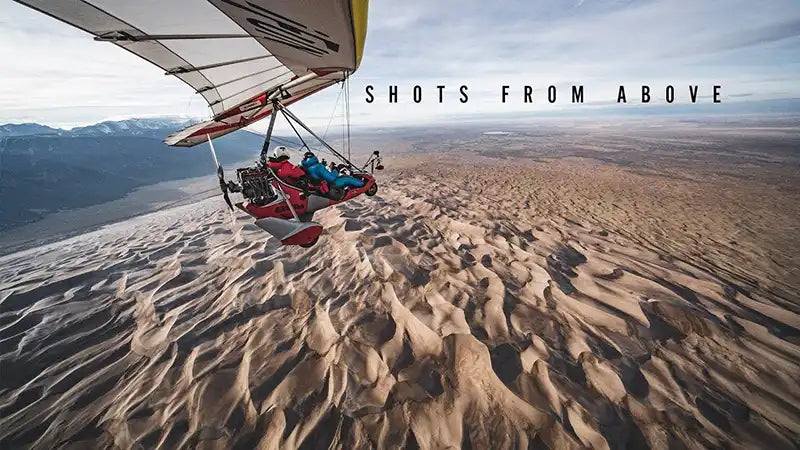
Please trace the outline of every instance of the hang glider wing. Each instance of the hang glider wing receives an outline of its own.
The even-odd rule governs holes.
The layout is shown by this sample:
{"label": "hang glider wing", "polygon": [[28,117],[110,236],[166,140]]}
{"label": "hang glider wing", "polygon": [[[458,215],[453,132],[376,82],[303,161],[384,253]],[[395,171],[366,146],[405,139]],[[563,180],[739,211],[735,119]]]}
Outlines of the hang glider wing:
{"label": "hang glider wing", "polygon": [[338,82],[357,69],[360,63],[366,34],[368,0],[20,0],[16,1],[93,34],[96,40],[111,42],[141,57],[188,84],[207,101],[213,115],[212,120],[191,127],[166,138],[169,145],[192,146],[204,141],[207,134],[214,138],[229,133],[271,114],[270,96],[277,93],[286,105]]}

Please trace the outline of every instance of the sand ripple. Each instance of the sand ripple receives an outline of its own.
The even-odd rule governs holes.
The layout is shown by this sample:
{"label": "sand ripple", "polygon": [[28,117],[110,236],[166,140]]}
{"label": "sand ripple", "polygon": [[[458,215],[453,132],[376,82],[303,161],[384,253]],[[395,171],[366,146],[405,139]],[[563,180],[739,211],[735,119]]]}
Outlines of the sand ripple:
{"label": "sand ripple", "polygon": [[[132,220],[89,234],[1,259],[0,268],[0,447],[73,448],[350,448],[536,448],[610,448],[751,447],[796,448],[800,431],[800,311],[789,287],[767,288],[737,265],[720,271],[674,247],[639,241],[600,219],[530,213],[520,195],[493,196],[488,181],[479,197],[471,186],[405,174],[375,198],[352,202],[317,215],[328,231],[314,249],[283,248],[241,217],[234,223],[217,199]],[[414,188],[427,182],[436,196]]]}

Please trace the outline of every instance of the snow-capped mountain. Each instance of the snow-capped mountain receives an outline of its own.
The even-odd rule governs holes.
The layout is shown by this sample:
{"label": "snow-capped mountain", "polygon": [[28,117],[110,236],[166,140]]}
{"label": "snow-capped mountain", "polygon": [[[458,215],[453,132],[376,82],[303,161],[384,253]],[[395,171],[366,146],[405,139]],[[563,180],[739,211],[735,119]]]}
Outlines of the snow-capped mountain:
{"label": "snow-capped mountain", "polygon": [[54,128],[36,123],[10,124],[0,125],[0,137],[23,136],[54,135],[70,137],[71,136],[133,136],[150,137],[164,139],[168,134],[194,124],[198,120],[183,118],[169,118],[138,118],[115,121],[106,121],[92,125],[67,129]]}
{"label": "snow-capped mountain", "polygon": [[27,136],[34,135],[57,134],[64,131],[59,129],[53,128],[35,123],[24,123],[20,124],[10,124],[0,125],[0,137],[9,136]]}
{"label": "snow-capped mountain", "polygon": [[133,136],[164,137],[171,132],[179,130],[196,123],[197,121],[178,118],[144,118],[142,119],[130,119],[118,121],[106,121],[89,126],[72,128],[67,134],[74,136]]}

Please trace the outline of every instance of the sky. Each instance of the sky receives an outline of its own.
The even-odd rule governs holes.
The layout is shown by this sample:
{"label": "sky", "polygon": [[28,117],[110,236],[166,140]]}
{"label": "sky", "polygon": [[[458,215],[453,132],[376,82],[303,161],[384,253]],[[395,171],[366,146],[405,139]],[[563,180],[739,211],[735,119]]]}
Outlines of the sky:
{"label": "sky", "polygon": [[[714,85],[720,85],[722,103],[800,98],[800,1],[792,0],[500,0],[492,2],[472,0],[372,0],[370,7],[368,35],[361,67],[351,80],[351,120],[355,126],[383,126],[450,122],[469,117],[562,111],[578,113],[600,107],[631,108],[639,102],[641,84],[650,85],[654,104],[663,105],[666,85],[675,86],[675,104],[689,104],[689,85],[699,85],[698,103],[711,104]],[[9,0],[1,0],[0,9],[0,123],[36,122],[65,128],[131,117],[170,116],[209,117],[204,100],[179,80],[164,75],[162,70],[109,43],[94,42],[91,36]],[[313,128],[341,127],[342,111],[338,87],[332,87],[292,107]],[[585,104],[570,105],[570,85],[584,85]],[[616,105],[618,85],[626,86],[628,105]],[[388,86],[398,86],[399,103],[388,104]],[[524,85],[532,85],[534,105],[523,103]],[[411,93],[415,85],[422,86],[422,103],[414,104]],[[556,104],[547,103],[547,87],[557,86]],[[460,103],[459,86],[468,86],[468,103]],[[374,103],[366,103],[365,86],[373,85]],[[500,102],[502,85],[509,85],[507,103]],[[445,85],[443,102],[439,104],[438,85]]]}

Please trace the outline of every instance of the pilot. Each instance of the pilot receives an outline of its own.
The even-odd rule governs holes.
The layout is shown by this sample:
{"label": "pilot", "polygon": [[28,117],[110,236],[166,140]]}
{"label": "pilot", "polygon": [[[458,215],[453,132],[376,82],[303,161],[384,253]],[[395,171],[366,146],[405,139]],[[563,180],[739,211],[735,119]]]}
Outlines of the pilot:
{"label": "pilot", "polygon": [[272,155],[268,161],[268,165],[280,179],[290,184],[296,184],[297,180],[307,175],[301,167],[296,166],[289,161],[290,157],[287,148],[283,146],[279,146],[274,149],[273,157]]}

